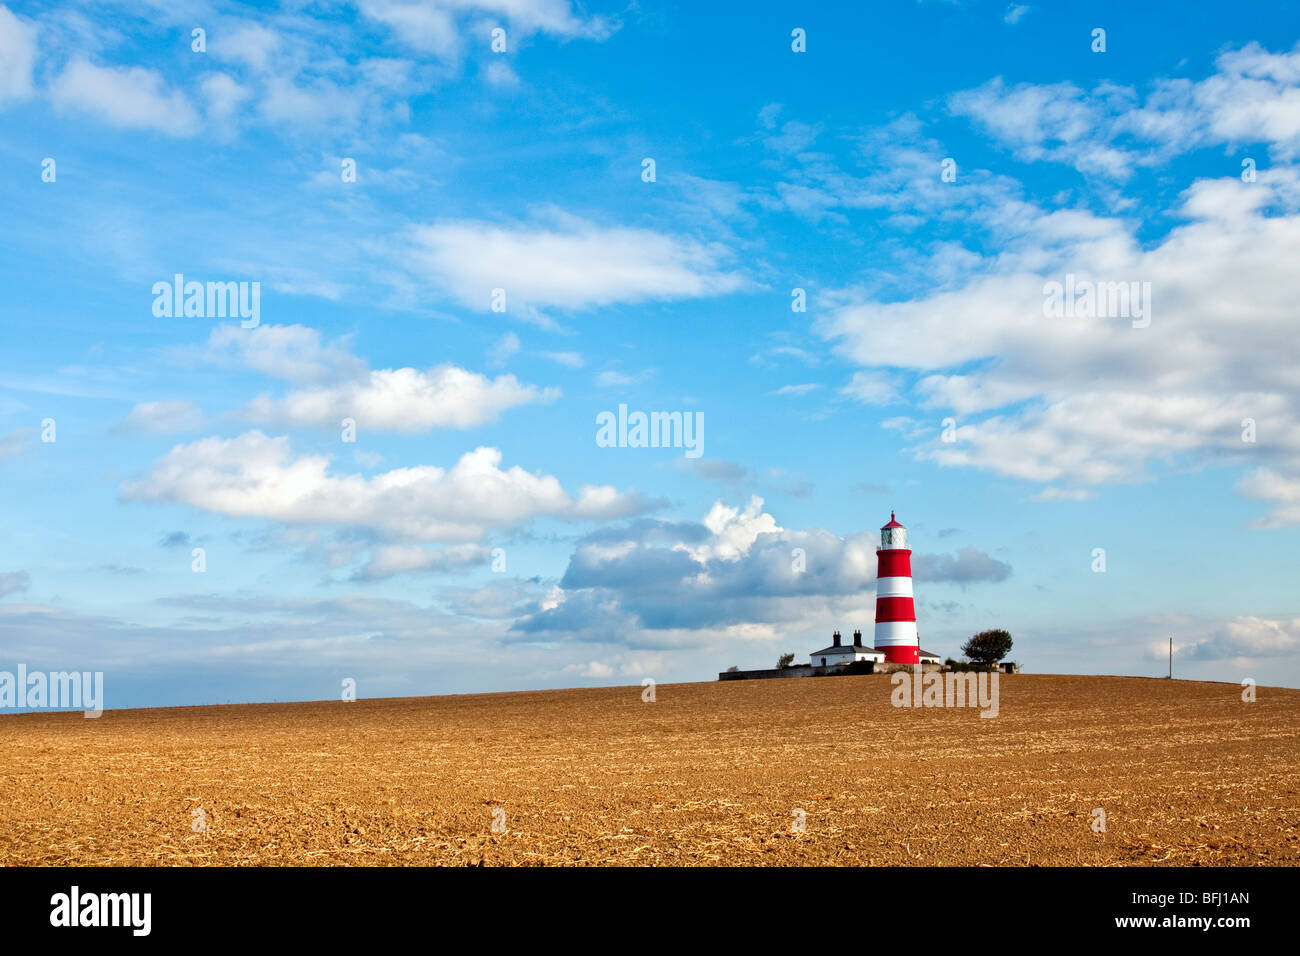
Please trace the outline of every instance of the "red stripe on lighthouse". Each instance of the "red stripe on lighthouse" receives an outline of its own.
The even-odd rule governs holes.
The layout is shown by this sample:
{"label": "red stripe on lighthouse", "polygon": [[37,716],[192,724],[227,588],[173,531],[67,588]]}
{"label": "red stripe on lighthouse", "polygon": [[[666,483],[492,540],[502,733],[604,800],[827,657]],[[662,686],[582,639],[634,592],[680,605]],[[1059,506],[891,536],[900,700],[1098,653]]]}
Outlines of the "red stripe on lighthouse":
{"label": "red stripe on lighthouse", "polygon": [[901,645],[884,648],[886,663],[914,664],[920,663],[919,656],[919,648],[915,645]]}
{"label": "red stripe on lighthouse", "polygon": [[876,609],[876,622],[905,621],[915,621],[914,600],[910,597],[883,597],[877,598]]}
{"label": "red stripe on lighthouse", "polygon": [[891,550],[878,550],[878,577],[911,577],[910,556],[912,552],[908,549],[893,549]]}

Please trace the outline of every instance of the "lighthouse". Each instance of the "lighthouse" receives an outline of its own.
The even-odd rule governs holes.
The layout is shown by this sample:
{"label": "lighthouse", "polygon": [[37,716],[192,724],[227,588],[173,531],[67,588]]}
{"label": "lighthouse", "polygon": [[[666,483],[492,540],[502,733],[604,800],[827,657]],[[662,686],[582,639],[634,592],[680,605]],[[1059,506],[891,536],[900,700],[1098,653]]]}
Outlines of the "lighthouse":
{"label": "lighthouse", "polygon": [[891,511],[891,521],[881,528],[881,545],[877,552],[878,556],[876,611],[874,643],[876,649],[885,652],[885,663],[919,664],[919,645],[914,607],[910,561],[911,551],[907,548],[906,530]]}

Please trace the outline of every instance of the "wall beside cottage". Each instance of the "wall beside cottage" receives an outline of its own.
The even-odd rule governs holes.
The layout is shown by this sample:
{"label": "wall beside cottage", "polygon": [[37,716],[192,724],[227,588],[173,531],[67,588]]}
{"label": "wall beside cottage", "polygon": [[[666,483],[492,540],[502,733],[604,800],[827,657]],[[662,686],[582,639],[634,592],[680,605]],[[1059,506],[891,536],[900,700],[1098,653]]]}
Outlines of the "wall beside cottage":
{"label": "wall beside cottage", "polygon": [[719,680],[773,679],[801,677],[837,676],[853,673],[871,673],[870,668],[878,669],[883,665],[870,661],[857,662],[859,670],[850,670],[850,665],[830,665],[825,667],[809,665],[795,665],[788,668],[721,672],[718,676]]}

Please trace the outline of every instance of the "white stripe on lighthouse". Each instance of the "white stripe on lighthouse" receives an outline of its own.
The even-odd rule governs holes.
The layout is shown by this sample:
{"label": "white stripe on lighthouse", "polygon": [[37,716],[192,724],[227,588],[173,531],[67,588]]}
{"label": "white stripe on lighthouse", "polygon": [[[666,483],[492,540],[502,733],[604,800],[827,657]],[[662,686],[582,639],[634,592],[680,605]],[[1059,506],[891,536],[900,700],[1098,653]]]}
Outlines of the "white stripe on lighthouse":
{"label": "white stripe on lighthouse", "polygon": [[877,579],[876,592],[877,597],[913,597],[911,577],[884,577]]}
{"label": "white stripe on lighthouse", "polygon": [[876,647],[882,647],[918,644],[917,626],[915,621],[902,621],[882,622],[878,621],[875,625],[874,642]]}

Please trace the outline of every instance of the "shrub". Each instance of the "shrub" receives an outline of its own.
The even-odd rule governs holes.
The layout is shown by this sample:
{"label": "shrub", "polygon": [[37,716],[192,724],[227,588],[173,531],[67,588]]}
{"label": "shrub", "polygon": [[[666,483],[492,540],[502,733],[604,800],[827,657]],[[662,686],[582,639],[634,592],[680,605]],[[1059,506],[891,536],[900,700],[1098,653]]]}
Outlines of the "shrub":
{"label": "shrub", "polygon": [[962,647],[962,654],[976,664],[987,665],[995,664],[1010,652],[1013,642],[1010,633],[1002,629],[994,629],[980,632],[968,640]]}

